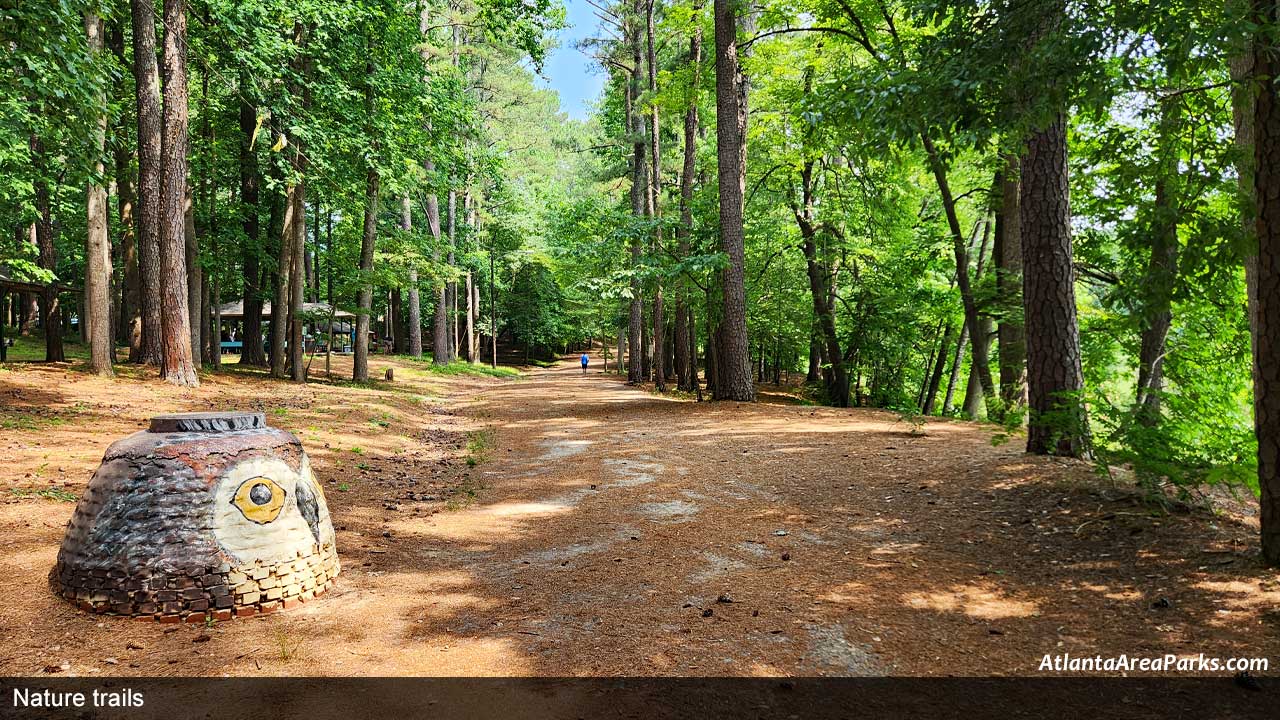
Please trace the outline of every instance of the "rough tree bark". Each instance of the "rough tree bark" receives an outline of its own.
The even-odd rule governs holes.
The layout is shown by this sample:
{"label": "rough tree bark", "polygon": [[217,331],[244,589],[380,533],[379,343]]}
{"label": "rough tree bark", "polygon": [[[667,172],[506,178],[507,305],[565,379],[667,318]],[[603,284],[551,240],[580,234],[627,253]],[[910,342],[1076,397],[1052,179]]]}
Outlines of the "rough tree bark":
{"label": "rough tree bark", "polygon": [[[1257,249],[1256,264],[1256,312],[1254,316],[1254,404],[1256,437],[1258,442],[1258,468],[1262,556],[1269,565],[1280,565],[1280,93],[1275,80],[1280,73],[1280,58],[1272,35],[1264,35],[1254,40],[1254,76],[1265,80],[1253,100],[1253,170]],[[1273,28],[1280,17],[1280,4],[1272,0],[1255,0],[1254,9],[1263,28]]]}
{"label": "rough tree bark", "polygon": [[[291,248],[289,335],[290,377],[295,382],[305,382],[306,378],[303,308],[304,304],[306,249],[306,174],[308,169],[303,138],[294,137],[293,162],[297,178],[294,196],[294,223]],[[308,30],[302,23],[295,23],[294,43],[298,50],[297,69],[304,80],[302,87],[295,86],[291,91],[295,96],[301,94],[302,113],[309,111],[312,98],[309,84],[305,80],[309,78],[312,64],[307,54]]]}
{"label": "rough tree bark", "polygon": [[[684,260],[690,255],[693,224],[692,205],[696,167],[696,144],[699,121],[698,116],[697,89],[699,85],[702,56],[702,23],[696,23],[690,40],[689,61],[692,71],[688,88],[689,98],[684,117],[683,132],[683,161],[681,174],[680,201],[681,220],[676,230],[679,259]],[[693,391],[696,375],[696,359],[690,351],[690,325],[692,318],[689,305],[689,279],[683,273],[679,279],[677,294],[675,341],[676,348],[675,365],[679,390]],[[694,5],[695,15],[700,14],[702,4],[701,0]]]}
{"label": "rough tree bark", "polygon": [[[627,20],[627,38],[631,51],[632,61],[625,100],[625,111],[632,136],[632,182],[630,194],[633,215],[638,218],[644,215],[646,203],[645,196],[647,186],[645,161],[646,147],[643,122],[640,116],[639,104],[642,55],[639,18],[643,12],[643,0],[634,0],[633,6],[634,16]],[[638,234],[633,234],[629,243],[632,276],[630,282],[631,293],[629,311],[627,360],[628,383],[638,384],[644,381],[642,288],[639,273],[642,251],[641,239]]]}
{"label": "rough tree bark", "polygon": [[[451,361],[459,359],[458,292],[458,285],[456,280],[451,279],[446,283],[447,303],[449,310],[447,316],[447,331],[449,338],[449,356]],[[448,242],[447,264],[451,269],[455,267],[456,261],[456,227],[457,197],[455,189],[450,188],[447,195],[447,218],[446,235]]]}
{"label": "rough tree bark", "polygon": [[186,65],[186,0],[165,0],[163,7],[164,34],[163,69],[164,77],[161,150],[159,279],[161,307],[161,376],[167,381],[182,386],[198,386],[199,381],[193,359],[188,301],[185,206],[187,200],[188,96]]}
{"label": "rough tree bark", "polygon": [[1080,457],[1086,452],[1087,426],[1081,394],[1083,381],[1075,297],[1068,186],[1066,120],[1062,113],[1028,137],[1021,168],[1020,219],[1024,265],[1024,312],[1027,344],[1028,404],[1031,412],[1027,449],[1031,453]]}
{"label": "rough tree bark", "polygon": [[[432,351],[432,365],[445,365],[451,361],[450,352],[448,317],[448,283],[437,281],[435,288]],[[442,231],[438,195],[433,190],[428,192],[426,200],[428,225],[433,239],[433,261],[438,265],[441,258],[441,246]],[[431,29],[430,8],[426,2],[418,1],[419,31],[425,37]],[[435,167],[433,159],[428,157],[424,159],[424,168],[428,176],[434,175]],[[424,65],[430,62],[430,51],[426,43],[419,50]],[[423,83],[429,82],[429,78],[423,77]]]}
{"label": "rough tree bark", "polygon": [[[646,8],[646,61],[649,93],[652,98],[649,116],[649,146],[650,158],[648,214],[655,221],[660,218],[661,158],[660,151],[660,120],[657,99],[657,62],[655,44],[654,12],[656,0],[648,0]],[[654,278],[652,309],[652,324],[653,348],[652,366],[656,389],[663,393],[666,388],[666,332],[663,284],[661,276]],[[654,225],[652,243],[656,251],[663,247],[663,234],[660,223]]]}
{"label": "rough tree bark", "polygon": [[[122,339],[129,347],[127,362],[140,363],[142,356],[142,316],[140,304],[140,274],[135,220],[136,194],[132,167],[132,144],[129,129],[129,113],[122,109],[115,129],[116,139],[114,151],[116,192],[119,218],[121,253],[123,268],[123,290],[119,319],[123,335]],[[129,69],[131,64],[126,56],[123,27],[117,20],[112,26],[110,37],[111,48],[121,66]]]}
{"label": "rough tree bark", "polygon": [[[420,293],[418,286],[418,276],[416,267],[409,270],[408,307],[409,355],[419,359],[423,352],[421,325],[421,316]],[[407,193],[402,196],[401,203],[401,229],[407,232],[412,232],[412,202]]]}
{"label": "rough tree bark", "polygon": [[290,298],[290,278],[292,271],[292,247],[294,235],[296,185],[292,183],[286,186],[283,221],[279,235],[279,243],[276,261],[277,270],[271,311],[270,354],[270,376],[283,379],[286,374],[288,327],[288,310]]}
{"label": "rough tree bark", "polygon": [[199,367],[204,324],[201,317],[201,300],[203,292],[203,269],[200,263],[200,242],[195,222],[193,186],[188,180],[184,202],[184,216],[185,266],[187,277],[187,297],[189,341],[192,347],[192,361]]}
{"label": "rough tree bark", "polygon": [[[966,391],[961,405],[963,415],[972,420],[978,420],[985,405],[989,417],[993,417],[998,405],[996,402],[984,402],[984,400],[994,400],[994,396],[988,396],[984,394],[978,369],[978,364],[975,360],[971,364],[966,386]],[[993,333],[993,324],[989,315],[984,312],[978,315],[978,321],[974,331],[970,332],[971,357],[982,357],[989,358],[990,340]],[[981,221],[983,235],[979,246],[973,281],[977,284],[984,277],[988,245],[991,233],[991,225],[987,217]],[[988,370],[988,380],[992,379]]]}
{"label": "rough tree bark", "polygon": [[[367,170],[363,227],[360,260],[360,269],[364,278],[359,293],[359,309],[356,321],[356,333],[354,353],[353,380],[363,382],[369,379],[368,363],[369,345],[369,331],[372,308],[373,287],[369,275],[372,271],[377,231],[377,219],[379,184],[379,175],[375,168],[371,167]],[[368,103],[372,103],[372,90],[367,90]],[[368,72],[372,75],[372,66]]]}
{"label": "rough tree bark", "polygon": [[738,61],[736,3],[731,0],[714,0],[714,15],[716,58],[717,154],[721,247],[728,257],[729,265],[721,274],[722,294],[722,312],[717,329],[719,352],[716,362],[716,398],[743,401],[754,401],[755,391],[751,378],[745,307],[744,246],[743,214],[744,210],[747,112],[745,92]]}
{"label": "rough tree bark", "polygon": [[133,30],[133,64],[136,94],[138,162],[137,228],[140,289],[139,304],[142,321],[142,346],[139,361],[145,364],[159,364],[161,360],[161,312],[160,258],[162,117],[161,92],[156,53],[156,34],[154,4],[149,0],[131,0],[131,15]]}
{"label": "rough tree bark", "polygon": [[[448,308],[447,283],[437,281],[435,288],[432,349],[433,357],[433,365],[445,365],[450,362],[449,349],[449,338],[447,316]],[[434,192],[429,192],[426,198],[428,226],[433,239],[433,260],[438,264],[441,259],[440,242],[442,234],[438,198]],[[429,158],[423,162],[429,174],[434,170],[434,163]]]}
{"label": "rough tree bark", "polygon": [[465,324],[466,346],[466,360],[471,363],[476,362],[475,323],[475,302],[477,289],[473,282],[472,270],[468,269],[465,276],[465,290],[467,299],[465,309],[466,315]]}
{"label": "rough tree bark", "polygon": [[242,232],[245,237],[242,250],[243,286],[243,322],[241,363],[260,366],[265,364],[261,322],[262,302],[259,224],[259,169],[256,155],[252,146],[256,123],[256,110],[243,95],[250,85],[247,73],[242,72],[239,81],[241,100],[239,108],[240,150],[239,162],[240,182],[240,199],[242,207]]}
{"label": "rough tree bark", "polygon": [[[290,378],[295,382],[305,382],[306,376],[304,345],[303,311],[304,301],[304,276],[306,219],[305,204],[305,180],[300,177],[294,194],[293,233],[291,240],[291,260],[289,306],[289,362]],[[298,152],[296,160],[300,173],[305,171],[305,158]]]}
{"label": "rough tree bark", "polygon": [[[111,329],[111,279],[112,275],[111,248],[107,225],[108,205],[106,187],[92,178],[87,189],[86,205],[87,223],[85,254],[85,297],[87,329],[90,350],[89,369],[93,374],[112,376],[112,351],[114,339]],[[104,27],[101,18],[93,13],[86,13],[83,19],[90,53],[101,55],[104,50]],[[105,151],[107,117],[104,113],[97,119],[92,148],[97,156],[94,161],[97,179],[104,176],[105,168],[101,158]]]}

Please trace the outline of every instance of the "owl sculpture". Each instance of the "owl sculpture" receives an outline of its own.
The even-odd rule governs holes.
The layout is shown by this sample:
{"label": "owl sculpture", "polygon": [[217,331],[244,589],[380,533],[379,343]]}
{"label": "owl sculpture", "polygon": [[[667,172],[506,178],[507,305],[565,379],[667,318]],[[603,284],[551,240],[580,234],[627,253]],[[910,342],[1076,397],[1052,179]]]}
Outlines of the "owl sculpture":
{"label": "owl sculpture", "polygon": [[287,431],[268,427],[261,413],[195,413],[154,417],[149,428],[111,444],[72,516],[50,579],[55,591],[90,612],[153,617],[163,622],[196,622],[273,612],[311,599],[328,590],[339,571],[335,536],[325,498],[299,440]]}

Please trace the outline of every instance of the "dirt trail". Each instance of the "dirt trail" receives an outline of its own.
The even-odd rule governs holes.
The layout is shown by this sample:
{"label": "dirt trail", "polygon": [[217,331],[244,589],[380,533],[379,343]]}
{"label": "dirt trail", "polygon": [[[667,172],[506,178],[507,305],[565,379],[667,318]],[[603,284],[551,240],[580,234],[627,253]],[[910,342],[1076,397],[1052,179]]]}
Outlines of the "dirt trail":
{"label": "dirt trail", "polygon": [[571,362],[523,382],[486,391],[469,410],[496,427],[497,453],[483,475],[492,479],[483,506],[432,527],[431,537],[476,554],[470,569],[502,604],[454,618],[458,630],[496,616],[516,637],[534,672],[605,674],[1006,674],[1034,672],[1044,653],[1270,655],[1280,649],[1280,578],[1244,554],[1255,542],[1247,522],[1207,523],[1204,517],[1152,517],[1129,500],[1111,500],[1086,465],[1025,456],[1013,443],[993,448],[989,432],[967,423],[932,422],[921,436],[890,413],[762,404],[697,404],[656,396],[596,372],[584,377]]}
{"label": "dirt trail", "polygon": [[[0,530],[18,533],[2,548],[0,602],[19,609],[0,625],[13,650],[0,652],[0,673],[25,675],[66,657],[69,672],[161,674],[558,675],[741,675],[1034,674],[1044,653],[1160,655],[1276,656],[1280,643],[1280,576],[1257,565],[1250,519],[1151,515],[1123,493],[1107,488],[1082,464],[1027,457],[1013,444],[993,446],[989,431],[967,423],[934,422],[919,436],[890,413],[769,404],[693,403],[628,387],[616,377],[563,364],[514,382],[460,384],[430,403],[346,398],[343,411],[301,405],[334,426],[305,439],[326,489],[337,529],[344,570],[335,592],[298,610],[259,619],[168,632],[149,624],[83,615],[25,587],[51,563],[68,505],[0,505]],[[389,418],[397,434],[368,433],[370,418]],[[360,458],[337,449],[359,440]],[[456,457],[465,444],[475,467]],[[422,449],[433,441],[445,451],[432,455]]]}

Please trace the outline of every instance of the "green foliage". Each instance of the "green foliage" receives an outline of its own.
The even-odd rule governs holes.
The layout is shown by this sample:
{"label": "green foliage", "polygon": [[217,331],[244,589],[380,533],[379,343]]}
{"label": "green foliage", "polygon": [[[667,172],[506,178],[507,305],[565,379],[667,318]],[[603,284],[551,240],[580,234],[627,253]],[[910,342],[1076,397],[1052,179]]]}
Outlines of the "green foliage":
{"label": "green foliage", "polygon": [[[1150,489],[1215,481],[1250,485],[1254,459],[1243,261],[1250,248],[1236,165],[1248,155],[1234,144],[1232,95],[1242,89],[1223,60],[1239,53],[1253,27],[1246,3],[1158,2],[771,0],[753,6],[754,28],[739,41],[749,92],[745,270],[751,361],[782,377],[805,372],[819,328],[810,269],[833,316],[835,340],[855,404],[895,409],[915,428],[932,367],[943,368],[937,412],[957,413],[973,360],[940,342],[962,319],[953,245],[933,162],[950,185],[980,315],[997,324],[1020,319],[1021,300],[994,276],[995,173],[1031,130],[1062,111],[1068,113],[1071,201],[1085,393],[1038,418],[989,402],[997,443],[1017,437],[1024,419],[1079,433],[1087,409],[1092,450],[1101,463],[1130,465]],[[282,232],[281,200],[288,185],[305,182],[307,243],[324,284],[314,293],[345,310],[355,309],[361,287],[374,286],[371,326],[380,331],[394,314],[390,296],[418,284],[423,325],[430,328],[440,288],[474,282],[483,301],[478,328],[537,361],[589,340],[611,344],[626,328],[633,281],[639,282],[647,320],[656,288],[664,288],[669,319],[680,302],[695,317],[701,357],[707,357],[706,329],[719,320],[719,275],[728,262],[720,247],[711,7],[687,0],[656,3],[656,93],[644,81],[635,109],[659,112],[660,184],[656,217],[634,215],[630,203],[633,132],[626,118],[629,47],[607,33],[584,44],[610,75],[590,121],[571,122],[536,78],[564,11],[554,0],[403,3],[392,0],[210,0],[192,5],[189,39],[193,214],[202,265],[226,302],[255,286],[268,299]],[[64,0],[1,4],[0,24],[0,264],[14,278],[75,283],[84,274],[84,185],[135,173],[131,29],[125,6]],[[1170,317],[1158,403],[1137,402],[1142,336],[1165,311]],[[37,188],[47,188],[57,262],[42,269],[29,240]],[[684,116],[698,111],[686,250],[681,247]],[[358,270],[370,171],[382,184],[372,212],[378,239],[373,270]],[[84,36],[84,11],[102,11],[121,52],[90,53]],[[427,373],[513,376],[511,369],[452,362]],[[126,276],[117,196],[111,220],[117,279]],[[259,178],[260,204],[245,205],[240,188],[244,174]],[[93,129],[107,116],[109,157],[99,158]],[[34,338],[20,338],[13,359],[42,357]],[[691,63],[688,40],[702,29],[702,64]],[[1163,241],[1177,259],[1162,268],[1152,258]],[[247,136],[240,126],[240,108],[248,107],[258,127]],[[949,409],[940,400],[953,376],[957,391]],[[629,5],[603,6],[632,23]],[[258,220],[258,235],[245,236],[247,219]],[[111,178],[92,177],[100,159]],[[260,276],[244,278],[250,260]]]}

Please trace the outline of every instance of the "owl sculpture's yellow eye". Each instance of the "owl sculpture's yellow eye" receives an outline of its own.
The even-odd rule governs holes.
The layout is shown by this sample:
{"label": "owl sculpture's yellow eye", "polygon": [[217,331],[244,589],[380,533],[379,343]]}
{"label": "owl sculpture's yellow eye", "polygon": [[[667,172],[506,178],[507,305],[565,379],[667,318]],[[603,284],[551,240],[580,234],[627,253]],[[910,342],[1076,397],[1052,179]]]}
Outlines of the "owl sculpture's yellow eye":
{"label": "owl sculpture's yellow eye", "polygon": [[276,519],[285,503],[286,492],[275,482],[265,477],[254,477],[244,481],[237,490],[232,502],[248,520],[258,524],[266,524]]}

